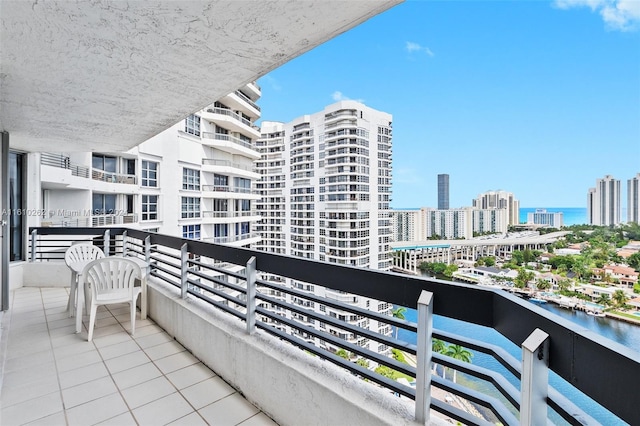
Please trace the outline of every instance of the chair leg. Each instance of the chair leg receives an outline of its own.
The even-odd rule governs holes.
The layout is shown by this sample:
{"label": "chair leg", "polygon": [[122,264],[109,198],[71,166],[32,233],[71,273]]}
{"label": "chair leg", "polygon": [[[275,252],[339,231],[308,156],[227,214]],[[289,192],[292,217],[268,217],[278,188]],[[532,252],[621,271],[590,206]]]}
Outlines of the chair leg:
{"label": "chair leg", "polygon": [[97,309],[98,305],[92,303],[90,309],[90,319],[88,331],[88,341],[92,341],[93,332],[95,323]]}
{"label": "chair leg", "polygon": [[85,308],[85,313],[89,313],[91,302],[92,294],[90,290],[90,284],[87,282],[85,282],[84,293],[85,301],[85,305],[84,310]]}
{"label": "chair leg", "polygon": [[136,307],[136,300],[129,302],[130,303],[131,317],[131,336],[134,336],[135,330],[135,325]]}
{"label": "chair leg", "polygon": [[67,310],[69,313],[69,317],[72,317],[74,312],[74,308],[76,303],[76,295],[77,277],[76,273],[72,271],[71,274],[71,279],[69,299],[68,301]]}

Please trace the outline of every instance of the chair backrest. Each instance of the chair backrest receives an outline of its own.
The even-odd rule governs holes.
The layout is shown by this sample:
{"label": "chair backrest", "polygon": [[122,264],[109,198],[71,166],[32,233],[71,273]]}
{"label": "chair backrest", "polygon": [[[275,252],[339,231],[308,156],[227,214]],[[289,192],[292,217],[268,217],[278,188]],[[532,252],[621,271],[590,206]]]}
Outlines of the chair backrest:
{"label": "chair backrest", "polygon": [[140,279],[142,274],[139,266],[133,261],[120,256],[111,256],[97,259],[87,264],[83,270],[82,275],[87,282],[91,285],[92,296],[99,299],[101,295],[108,293],[112,296],[131,297],[136,279]]}
{"label": "chair backrest", "polygon": [[72,244],[65,252],[65,263],[68,265],[73,262],[93,260],[106,257],[104,253],[99,247],[89,243]]}

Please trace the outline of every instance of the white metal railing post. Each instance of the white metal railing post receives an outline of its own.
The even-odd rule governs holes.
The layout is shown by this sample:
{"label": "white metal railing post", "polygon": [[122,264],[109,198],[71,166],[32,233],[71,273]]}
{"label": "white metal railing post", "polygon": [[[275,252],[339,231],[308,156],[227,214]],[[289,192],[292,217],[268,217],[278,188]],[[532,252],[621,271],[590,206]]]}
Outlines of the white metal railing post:
{"label": "white metal railing post", "polygon": [[426,424],[429,422],[431,396],[430,388],[431,384],[432,333],[433,331],[432,323],[433,309],[433,293],[429,292],[423,290],[418,300],[417,355],[416,378],[415,419],[420,424]]}
{"label": "white metal railing post", "polygon": [[151,258],[151,239],[149,234],[144,240],[144,251],[145,261],[149,264],[150,264]]}
{"label": "white metal railing post", "polygon": [[246,264],[246,281],[247,289],[246,312],[247,334],[254,334],[255,329],[256,289],[256,259],[253,255]]}
{"label": "white metal railing post", "polygon": [[109,256],[110,244],[110,230],[106,230],[104,233],[104,253],[107,258]]}
{"label": "white metal railing post", "polygon": [[122,256],[126,256],[127,249],[126,245],[127,237],[127,232],[125,229],[122,234]]}
{"label": "white metal railing post", "polygon": [[33,262],[36,260],[36,248],[37,234],[37,230],[33,230],[31,233],[31,257],[30,261]]}
{"label": "white metal railing post", "polygon": [[181,247],[181,295],[182,299],[186,299],[187,295],[188,285],[187,277],[188,265],[188,256],[187,243],[183,243]]}
{"label": "white metal railing post", "polygon": [[535,329],[522,344],[522,369],[521,390],[520,425],[530,426],[547,425],[547,420],[548,370],[549,335],[540,329]]}

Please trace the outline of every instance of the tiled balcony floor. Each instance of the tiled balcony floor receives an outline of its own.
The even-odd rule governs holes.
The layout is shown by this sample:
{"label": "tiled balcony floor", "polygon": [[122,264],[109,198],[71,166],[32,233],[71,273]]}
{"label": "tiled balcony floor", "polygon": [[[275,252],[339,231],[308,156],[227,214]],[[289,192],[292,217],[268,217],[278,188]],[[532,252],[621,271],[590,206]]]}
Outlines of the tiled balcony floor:
{"label": "tiled balcony floor", "polygon": [[128,304],[99,308],[93,342],[87,342],[88,315],[84,318],[82,334],[74,334],[74,318],[69,318],[65,311],[68,298],[68,288],[22,288],[11,292],[11,309],[3,314],[0,336],[0,371],[1,403],[0,424],[7,426],[28,424],[33,425],[203,425],[208,424],[254,426],[261,425],[276,426],[273,421],[249,402],[149,319],[142,321],[137,316],[135,337],[131,337]]}

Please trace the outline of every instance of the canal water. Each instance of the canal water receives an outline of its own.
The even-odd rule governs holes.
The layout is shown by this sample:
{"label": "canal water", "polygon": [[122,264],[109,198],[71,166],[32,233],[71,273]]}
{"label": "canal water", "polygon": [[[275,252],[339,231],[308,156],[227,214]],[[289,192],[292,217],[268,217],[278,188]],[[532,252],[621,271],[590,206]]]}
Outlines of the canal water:
{"label": "canal water", "polygon": [[[606,318],[590,316],[583,312],[564,309],[550,303],[545,303],[538,306],[621,344],[638,352],[640,358],[640,326]],[[493,329],[434,315],[433,324],[434,328],[501,346],[517,359],[521,360],[521,349]],[[554,373],[550,372],[550,384],[602,425],[626,425],[621,420],[591,399],[574,388]],[[472,363],[498,372],[504,376],[519,390],[519,381],[491,356],[480,353],[474,352]],[[506,401],[493,386],[478,379],[463,375],[463,379],[467,380],[470,386]],[[416,334],[401,329],[397,338],[416,344]],[[405,314],[406,319],[413,322],[417,322],[417,311],[409,308]],[[555,414],[550,415],[550,420],[555,424],[567,424],[561,418]]]}

